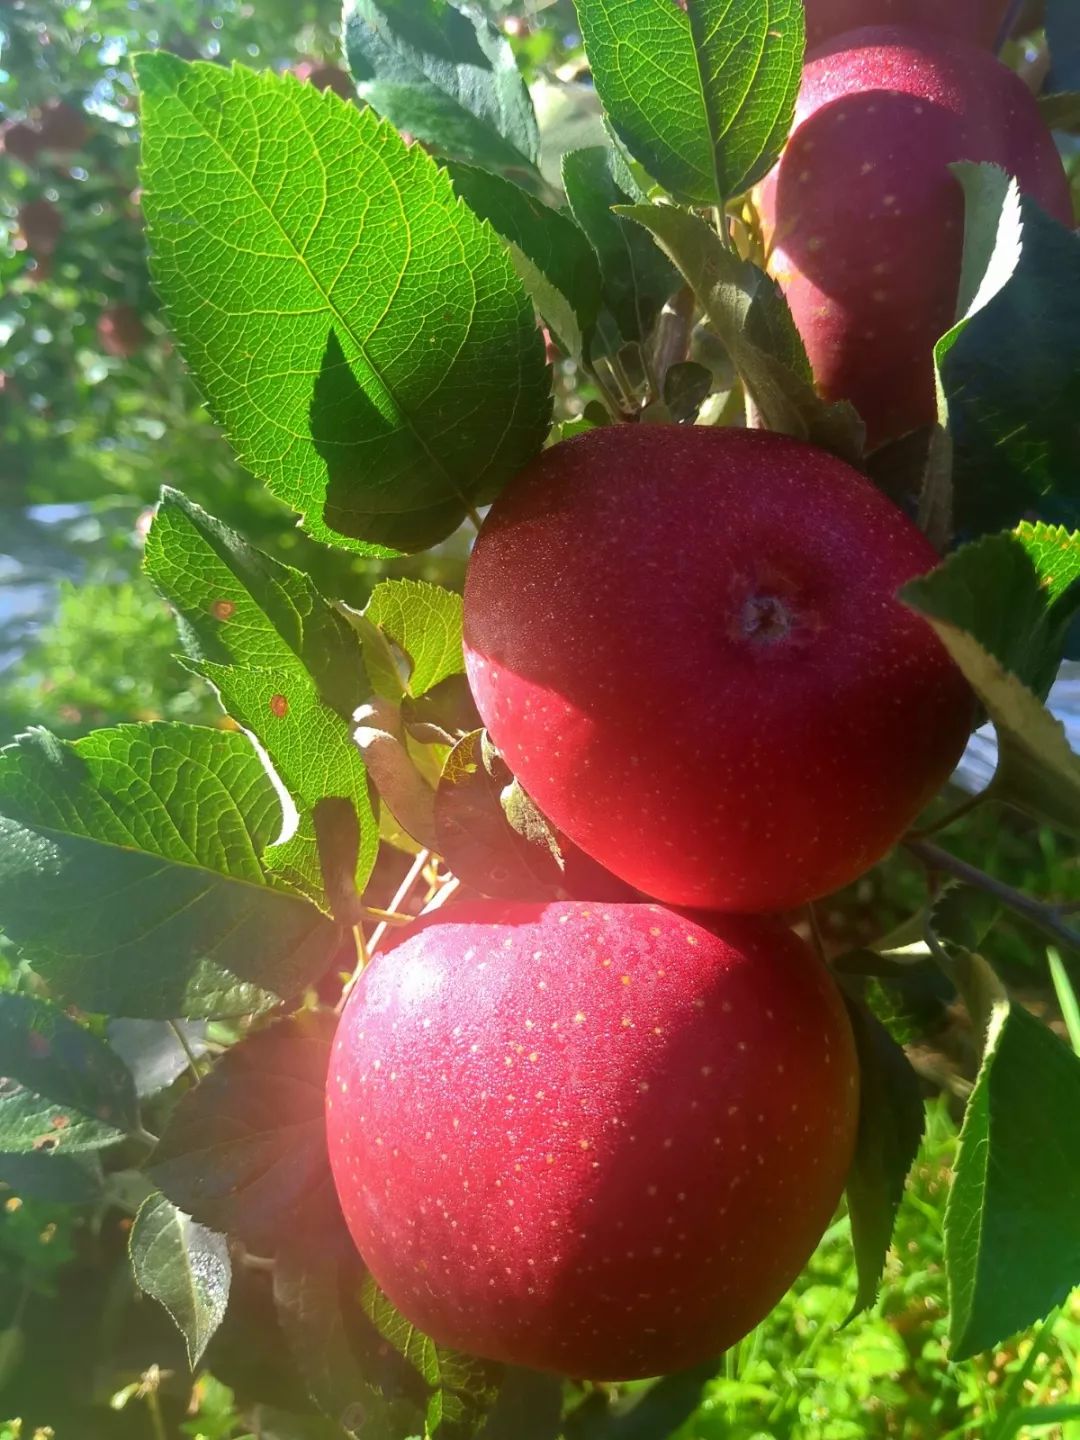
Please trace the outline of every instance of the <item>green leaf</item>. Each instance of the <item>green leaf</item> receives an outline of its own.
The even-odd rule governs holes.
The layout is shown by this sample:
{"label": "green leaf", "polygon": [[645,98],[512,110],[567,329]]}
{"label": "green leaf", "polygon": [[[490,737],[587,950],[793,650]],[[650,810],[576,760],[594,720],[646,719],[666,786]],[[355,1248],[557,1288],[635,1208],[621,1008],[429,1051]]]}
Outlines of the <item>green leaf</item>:
{"label": "green leaf", "polygon": [[518,1368],[508,1368],[499,1389],[498,1396],[481,1433],[481,1440],[559,1440],[563,1433],[563,1384],[560,1378],[554,1375]]}
{"label": "green leaf", "polygon": [[1057,527],[1024,522],[1014,531],[984,537],[959,549],[929,575],[910,582],[903,591],[904,600],[932,620],[942,621],[964,630],[985,651],[1042,699],[1046,696],[1060,666],[1070,622],[1080,608],[1080,534]]}
{"label": "green leaf", "polygon": [[[989,712],[998,736],[1000,761],[989,791],[996,797],[1072,833],[1080,833],[1080,758],[1071,751],[1063,727],[1008,666],[1011,661],[1043,689],[1053,668],[1061,633],[1061,616],[1070,613],[1076,597],[1076,582],[1068,579],[1076,556],[1072,537],[1040,527],[1022,527],[1011,537],[993,537],[961,550],[930,575],[905,585],[900,597],[914,609],[925,615]],[[997,566],[1006,554],[1015,593],[999,594]],[[1019,601],[1025,604],[1027,630],[1013,629],[1009,610]]]}
{"label": "green leaf", "polygon": [[514,268],[547,325],[568,354],[580,359],[590,340],[597,316],[600,296],[600,274],[595,252],[573,219],[540,202],[513,183],[480,169],[458,163],[447,166],[457,193],[480,219],[487,220],[506,242]]}
{"label": "green leaf", "polygon": [[166,490],[147,538],[146,572],[178,612],[192,670],[212,682],[227,712],[258,738],[299,813],[286,838],[267,849],[266,867],[325,909],[327,905],[313,818],[314,805],[324,797],[340,797],[354,806],[360,834],[355,871],[355,889],[364,890],[378,851],[378,829],[362,759],[351,740],[350,723],[354,709],[368,696],[369,687],[357,636],[342,613],[320,596],[307,576],[254,550],[240,536],[174,490]]}
{"label": "green leaf", "polygon": [[272,1252],[299,1230],[314,1238],[335,1226],[339,1212],[326,1150],[323,1089],[337,1017],[325,1012],[304,1012],[263,1029],[234,1045],[201,1082],[180,1099],[146,1170],[151,1179],[174,1203],[201,1223],[236,1236],[258,1253]]}
{"label": "green leaf", "polygon": [[1080,1112],[1080,1060],[1042,1024],[1017,1005],[999,1004],[992,1020],[982,1067],[967,1107],[945,1220],[946,1256],[950,1298],[951,1360],[960,1361],[996,1344],[1043,1317],[1080,1282],[1080,1153],[1075,1142],[1076,1117]]}
{"label": "green leaf", "polygon": [[370,1276],[366,1276],[361,1287],[361,1305],[378,1332],[419,1374],[431,1391],[427,1408],[427,1431],[433,1440],[465,1439],[474,1435],[482,1418],[494,1403],[502,1369],[500,1365],[447,1349],[419,1331],[392,1305]]}
{"label": "green leaf", "polygon": [[175,1208],[163,1195],[151,1195],[140,1208],[130,1234],[129,1251],[137,1285],[166,1309],[184,1338],[190,1366],[194,1371],[226,1312],[231,1278],[231,1266],[226,1238],[203,1227]]}
{"label": "green leaf", "polygon": [[536,179],[540,137],[531,99],[507,38],[477,9],[431,0],[347,0],[344,10],[346,49],[359,95],[397,127],[447,155],[497,171],[517,172],[522,179]]}
{"label": "green leaf", "polygon": [[137,62],[143,97],[143,194],[156,284],[207,404],[246,466],[303,516],[307,530],[322,540],[381,555],[422,549],[450,535],[472,507],[488,503],[542,444],[550,416],[550,384],[532,309],[497,236],[456,199],[449,179],[419,147],[407,148],[386,121],[291,78],[180,60],[159,52]]}
{"label": "green leaf", "polygon": [[[623,342],[643,342],[650,336],[663,305],[680,284],[677,272],[642,228],[614,213],[612,207],[643,199],[629,174],[622,174],[614,151],[607,147],[591,147],[572,151],[563,157],[562,180],[573,217],[592,245],[600,267],[602,304]],[[618,349],[617,337],[607,336],[606,349]],[[625,189],[616,170],[631,189]]]}
{"label": "green leaf", "polygon": [[996,167],[964,164],[954,167],[966,191],[967,212],[960,320],[936,346],[940,393],[954,441],[955,522],[975,532],[1011,524],[1028,511],[1074,526],[1080,524],[1080,434],[1074,421],[1080,399],[1080,238],[1049,217]]}
{"label": "green leaf", "polygon": [[1074,131],[1080,123],[1080,91],[1065,91],[1060,93],[1044,94],[1037,97],[1037,104],[1044,123],[1051,129],[1059,129],[1065,131]]}
{"label": "green leaf", "polygon": [[848,1320],[872,1305],[876,1297],[906,1179],[923,1137],[925,1117],[918,1079],[903,1051],[880,1022],[862,1005],[849,1006],[860,1064],[860,1109],[855,1153],[846,1185],[858,1279],[857,1293]]}
{"label": "green leaf", "polygon": [[690,204],[722,205],[764,176],[779,156],[794,115],[804,53],[804,6],[797,0],[743,0],[737,7],[728,0],[687,0],[685,11],[670,0],[577,0],[577,12],[594,82],[612,126],[632,155],[678,199]]}
{"label": "green leaf", "polygon": [[179,613],[181,633],[188,655],[216,663],[306,672],[324,702],[347,720],[370,693],[356,636],[344,616],[317,591],[309,576],[268,556],[175,489],[165,487],[145,541],[144,569],[156,587]]}
{"label": "green leaf", "polygon": [[0,924],[56,994],[89,1010],[150,1019],[191,1018],[251,1013],[293,995],[324,972],[338,931],[307,901],[269,886],[259,858],[281,825],[281,805],[272,783],[250,743],[241,734],[169,724],[104,729],[71,744],[37,730],[0,752]]}
{"label": "green leaf", "polygon": [[716,232],[698,217],[669,205],[620,206],[618,212],[646,227],[685,276],[713,328],[725,346],[740,377],[762,427],[795,436],[857,463],[862,453],[863,429],[853,409],[845,403],[827,405],[815,392],[807,357],[784,297],[775,281],[750,261],[744,261],[724,246]]}
{"label": "green leaf", "polygon": [[376,586],[364,611],[364,617],[398,647],[410,664],[406,693],[413,697],[420,697],[447,678],[465,671],[462,644],[463,605],[460,595],[441,586],[411,579],[384,580]]}
{"label": "green leaf", "polygon": [[103,1181],[100,1161],[93,1151],[57,1154],[46,1151],[0,1154],[0,1191],[6,1189],[21,1197],[30,1197],[48,1202],[76,1205],[91,1205],[102,1197]]}
{"label": "green leaf", "polygon": [[0,1060],[4,1078],[0,1079],[0,1150],[19,1152],[93,1149],[116,1141],[122,1134],[139,1129],[138,1108],[131,1073],[105,1042],[50,1003],[24,994],[4,993],[0,995]]}
{"label": "green leaf", "polygon": [[358,1292],[364,1271],[340,1223],[332,1231],[338,1247],[311,1254],[301,1241],[280,1251],[274,1269],[274,1299],[281,1328],[314,1402],[347,1436],[365,1440],[399,1440],[422,1430],[421,1395],[414,1399],[401,1397],[401,1372],[409,1367],[394,1364],[398,1357],[372,1333],[373,1344],[357,1345],[357,1319],[367,1325],[351,1292]]}
{"label": "green leaf", "polygon": [[433,849],[438,847],[434,816],[435,793],[427,778],[420,772],[402,727],[400,709],[389,702],[378,701],[358,709],[354,739],[383,802],[402,829],[422,848]]}

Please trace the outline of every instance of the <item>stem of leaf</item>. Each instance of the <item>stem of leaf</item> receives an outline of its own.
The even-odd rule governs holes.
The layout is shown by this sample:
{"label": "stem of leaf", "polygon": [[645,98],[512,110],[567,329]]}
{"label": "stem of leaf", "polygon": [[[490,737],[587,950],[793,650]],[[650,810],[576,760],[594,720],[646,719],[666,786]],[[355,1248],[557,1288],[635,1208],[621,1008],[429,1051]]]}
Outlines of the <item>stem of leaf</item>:
{"label": "stem of leaf", "polygon": [[483,520],[476,508],[470,504],[466,503],[466,510],[467,517],[479,532],[483,524]]}
{"label": "stem of leaf", "polygon": [[1010,37],[1017,23],[1024,5],[1024,0],[1011,0],[1008,9],[997,34],[994,49],[996,54],[1000,55],[1001,50]]}
{"label": "stem of leaf", "polygon": [[807,905],[807,913],[813,946],[820,961],[825,964],[826,958],[823,939],[814,903],[810,901]]}
{"label": "stem of leaf", "polygon": [[984,802],[989,797],[989,791],[984,790],[970,796],[936,821],[924,827],[909,832],[908,839],[916,841],[926,839],[950,827],[959,819],[970,813]]}
{"label": "stem of leaf", "polygon": [[201,1076],[199,1071],[196,1057],[184,1032],[183,1028],[178,1022],[171,1020],[167,1023],[184,1053],[188,1063],[188,1067],[193,1079],[194,1084],[198,1085],[201,1081]]}
{"label": "stem of leaf", "polygon": [[922,862],[929,871],[947,874],[998,899],[1001,904],[1027,920],[1060,943],[1080,951],[1080,932],[1064,923],[1057,908],[1050,904],[1033,898],[935,845],[919,839],[908,839],[903,842],[904,848]]}
{"label": "stem of leaf", "polygon": [[[392,899],[389,911],[378,910],[368,906],[368,913],[382,917],[372,933],[370,940],[365,945],[362,936],[357,940],[358,962],[352,974],[344,985],[335,1009],[340,1014],[353,987],[392,924],[412,919],[401,914],[400,909],[408,897],[413,886],[423,873],[431,858],[431,852],[425,849],[419,852]],[[358,925],[354,930],[354,936],[359,929]]]}
{"label": "stem of leaf", "polygon": [[148,1389],[145,1395],[146,1406],[151,1420],[151,1429],[155,1440],[168,1440],[160,1405],[156,1389]]}
{"label": "stem of leaf", "polygon": [[159,1142],[159,1138],[150,1132],[140,1123],[138,1126],[129,1132],[129,1138],[139,1141],[149,1149],[155,1149]]}

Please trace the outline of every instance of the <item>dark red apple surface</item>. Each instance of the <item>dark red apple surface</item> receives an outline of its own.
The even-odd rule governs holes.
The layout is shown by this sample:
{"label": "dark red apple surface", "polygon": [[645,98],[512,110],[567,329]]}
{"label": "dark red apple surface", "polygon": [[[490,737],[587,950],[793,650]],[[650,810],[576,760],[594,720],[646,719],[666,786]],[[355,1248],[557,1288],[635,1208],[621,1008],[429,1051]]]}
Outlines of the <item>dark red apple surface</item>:
{"label": "dark red apple surface", "polygon": [[104,310],[99,316],[96,327],[99,342],[106,353],[119,358],[127,358],[137,353],[146,343],[148,336],[145,326],[137,310],[129,304],[123,303]]}
{"label": "dark red apple surface", "polygon": [[962,751],[972,716],[971,692],[928,625],[893,597],[903,582],[934,567],[938,556],[920,532],[858,472],[825,452],[773,433],[701,427],[619,425],[597,429],[546,450],[515,479],[492,508],[474,548],[465,589],[465,664],[479,712],[511,770],[550,821],[604,866],[649,896],[691,907],[752,912],[787,909],[840,887],[880,859],[944,782]]}
{"label": "dark red apple surface", "polygon": [[844,1005],[826,969],[798,937],[772,920],[721,917],[708,929],[660,906],[485,903],[459,906],[421,923],[391,951],[377,955],[348,1000],[336,1038],[327,1081],[328,1143],[337,1190],[352,1236],[378,1283],[410,1321],[442,1343],[494,1359],[596,1380],[666,1373],[715,1355],[750,1330],[778,1300],[807,1260],[838,1202],[852,1154],[858,1107],[856,1059]]}
{"label": "dark red apple surface", "polygon": [[846,32],[870,26],[899,25],[948,33],[988,46],[993,46],[1005,15],[1009,0],[806,0],[806,42],[809,49]]}
{"label": "dark red apple surface", "polygon": [[859,30],[817,51],[806,64],[792,133],[780,162],[757,190],[769,269],[784,288],[822,395],[852,400],[867,423],[871,447],[935,420],[936,408],[932,348],[955,319],[964,229],[964,193],[948,166],[955,161],[992,162],[1018,178],[1021,188],[1060,222],[1072,225],[1072,203],[1062,163],[1034,99],[1019,77],[986,51],[956,38],[898,29]]}

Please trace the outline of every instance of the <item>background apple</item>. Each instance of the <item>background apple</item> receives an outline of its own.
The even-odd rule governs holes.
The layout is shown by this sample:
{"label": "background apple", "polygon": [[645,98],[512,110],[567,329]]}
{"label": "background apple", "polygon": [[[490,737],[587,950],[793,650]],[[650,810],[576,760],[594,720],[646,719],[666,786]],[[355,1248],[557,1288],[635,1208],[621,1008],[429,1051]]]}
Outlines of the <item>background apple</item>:
{"label": "background apple", "polygon": [[409,1319],[438,1340],[483,1356],[589,1378],[645,1376],[691,1365],[728,1347],[769,1310],[801,1269],[839,1200],[852,1151],[858,1109],[856,1059],[844,1005],[826,970],[795,934],[768,920],[724,918],[710,930],[660,906],[488,903],[459,907],[421,924],[392,950],[377,956],[347,1002],[336,1038],[328,1081],[328,1141],[337,1189],[353,1238],[379,1284]]}
{"label": "background apple", "polygon": [[584,850],[636,888],[673,904],[746,911],[788,908],[842,886],[880,858],[944,781],[963,748],[973,710],[967,687],[927,624],[892,598],[902,582],[933,567],[938,557],[920,532],[857,472],[826,453],[776,434],[697,427],[616,426],[598,429],[544,451],[497,500],[476,543],[465,587],[466,664],[478,709],[505,759],[539,807]]}
{"label": "background apple", "polygon": [[806,63],[793,132],[780,162],[758,189],[769,268],[783,286],[809,355],[818,387],[826,397],[852,399],[867,423],[871,447],[934,420],[936,408],[931,347],[954,321],[965,222],[962,189],[948,167],[959,160],[994,163],[1019,178],[1022,189],[1065,225],[1073,222],[1069,188],[1055,145],[1024,82],[985,51],[956,39],[900,29],[877,29],[845,36],[818,52]]}
{"label": "background apple", "polygon": [[990,46],[994,43],[1007,9],[1007,0],[914,0],[806,0],[806,36],[808,49],[849,31],[868,26],[899,25],[944,32]]}

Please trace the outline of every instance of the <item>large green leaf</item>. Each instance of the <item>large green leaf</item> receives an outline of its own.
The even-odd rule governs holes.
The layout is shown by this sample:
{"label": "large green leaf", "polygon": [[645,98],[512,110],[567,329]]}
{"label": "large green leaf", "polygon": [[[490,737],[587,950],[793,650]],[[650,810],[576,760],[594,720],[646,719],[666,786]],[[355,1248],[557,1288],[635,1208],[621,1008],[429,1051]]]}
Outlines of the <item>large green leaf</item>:
{"label": "large green leaf", "polygon": [[1080,238],[1049,217],[995,166],[956,165],[967,198],[966,244],[960,319],[936,348],[942,402],[955,443],[954,466],[955,515],[959,527],[982,531],[1013,523],[1024,513],[1036,509],[1045,519],[1080,525],[1080,432],[1075,422],[1080,400]]}
{"label": "large green leaf", "polygon": [[572,219],[531,196],[511,182],[476,167],[454,164],[448,167],[457,193],[480,218],[487,220],[505,240],[516,271],[540,313],[565,351],[579,359],[587,347],[596,321],[600,298],[600,274],[596,257],[587,239]]}
{"label": "large green leaf", "polygon": [[825,404],[814,391],[809,362],[784,297],[774,280],[750,261],[744,261],[724,246],[716,232],[699,217],[669,205],[620,206],[618,212],[646,227],[686,277],[716,334],[723,342],[763,427],[812,442],[855,462],[862,450],[862,428],[854,411],[847,403]]}
{"label": "large green leaf", "polygon": [[175,1204],[203,1224],[238,1237],[261,1254],[272,1252],[300,1231],[315,1243],[338,1224],[338,1209],[326,1150],[324,1104],[325,1080],[336,1017],[323,1012],[305,1012],[268,1027],[233,1046],[197,1087],[188,1091],[178,1103],[147,1169],[152,1180]]}
{"label": "large green leaf", "polygon": [[342,614],[322,599],[306,575],[270,559],[177,492],[166,489],[147,539],[146,568],[153,581],[179,612],[193,668],[213,683],[226,710],[260,741],[299,812],[289,835],[266,851],[266,866],[326,909],[327,905],[313,816],[315,803],[329,795],[344,798],[353,806],[359,831],[354,878],[357,891],[363,891],[378,852],[378,830],[363,760],[350,735],[351,714],[370,691],[357,636]]}
{"label": "large green leaf", "polygon": [[612,125],[633,156],[677,198],[688,203],[721,205],[766,175],[778,156],[791,125],[800,80],[804,45],[804,17],[802,0],[686,0],[685,9],[670,0],[577,0],[577,11],[594,82]]}
{"label": "large green leaf", "polygon": [[990,790],[994,795],[1070,832],[1080,833],[1080,758],[1071,751],[1062,725],[1044,707],[1028,683],[1045,692],[1060,660],[1065,624],[1080,597],[1076,575],[1077,543],[1075,536],[1048,527],[1023,525],[1015,533],[984,540],[958,551],[931,574],[905,585],[900,597],[928,619],[992,717],[999,741],[999,764]]}
{"label": "large green leaf", "polygon": [[617,337],[608,336],[608,325],[600,326],[608,349],[618,349],[616,341],[639,342],[648,339],[663,306],[679,285],[678,274],[646,231],[614,212],[612,207],[641,199],[632,176],[618,165],[618,156],[608,147],[589,147],[568,152],[562,159],[562,179],[572,214],[595,250],[601,273],[601,301],[617,332]]}
{"label": "large green leaf", "polygon": [[1080,1150],[1076,1143],[1076,1118],[1080,1111],[1080,1060],[1044,1026],[1019,1006],[1003,1004],[995,1008],[980,1076],[968,1103],[946,1216],[946,1259],[950,1296],[951,1359],[959,1361],[1001,1341],[1044,1316],[1080,1282]]}
{"label": "large green leaf", "polygon": [[542,444],[550,416],[549,382],[531,305],[497,236],[459,202],[445,173],[418,147],[408,148],[378,116],[287,77],[184,61],[161,53],[141,57],[137,68],[143,95],[143,184],[154,277],[198,384],[243,463],[299,512],[313,535],[375,554],[423,549],[450,534],[473,506],[487,503]]}
{"label": "large green leaf", "polygon": [[16,993],[3,993],[0,1002],[0,1150],[13,1152],[93,1149],[115,1141],[124,1133],[139,1129],[138,1107],[131,1073],[106,1043],[47,1001]]}
{"label": "large green leaf", "polygon": [[142,1290],[164,1306],[183,1336],[192,1370],[198,1365],[207,1344],[225,1316],[231,1280],[231,1266],[226,1238],[194,1222],[158,1193],[145,1200],[138,1213],[129,1238],[129,1250],[135,1279]]}
{"label": "large green leaf", "polygon": [[161,1019],[249,1013],[296,993],[325,971],[337,939],[337,928],[304,899],[269,886],[260,857],[281,826],[281,805],[271,780],[248,740],[241,734],[169,724],[104,729],[71,744],[38,730],[0,752],[0,923],[58,995],[87,1009],[127,1016]]}
{"label": "large green leaf", "polygon": [[344,10],[347,54],[360,96],[398,128],[431,145],[441,153],[497,171],[509,171],[528,181],[536,181],[540,138],[532,103],[508,41],[493,23],[477,9],[448,3],[444,0],[347,0]]}

